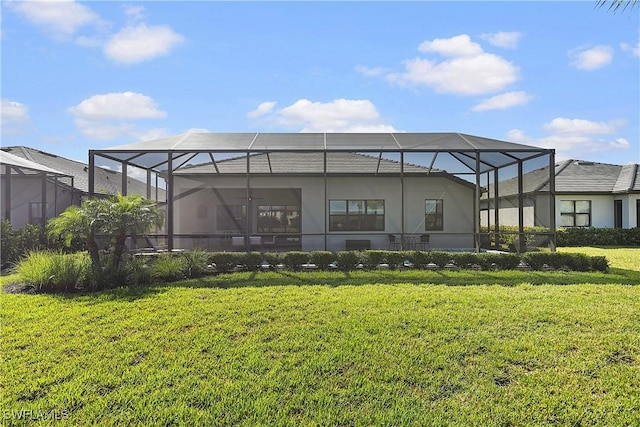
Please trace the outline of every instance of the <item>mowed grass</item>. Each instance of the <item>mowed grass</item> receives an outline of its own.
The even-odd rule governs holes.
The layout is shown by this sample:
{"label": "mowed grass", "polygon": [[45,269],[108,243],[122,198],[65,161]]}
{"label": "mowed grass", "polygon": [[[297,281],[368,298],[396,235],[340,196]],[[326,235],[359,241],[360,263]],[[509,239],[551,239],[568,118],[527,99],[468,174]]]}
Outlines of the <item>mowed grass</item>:
{"label": "mowed grass", "polygon": [[612,274],[582,273],[583,284],[576,284],[571,273],[530,273],[536,285],[526,279],[528,273],[413,272],[242,274],[135,289],[120,289],[89,295],[1,295],[2,334],[1,406],[5,425],[53,424],[53,416],[63,416],[65,425],[568,425],[639,425],[640,415],[640,290],[637,271],[612,259]]}
{"label": "mowed grass", "polygon": [[640,271],[640,247],[629,248],[627,247],[581,247],[577,248],[573,247],[564,247],[556,249],[560,252],[575,253],[582,253],[591,256],[606,256],[609,261],[611,267],[616,271],[622,269]]}

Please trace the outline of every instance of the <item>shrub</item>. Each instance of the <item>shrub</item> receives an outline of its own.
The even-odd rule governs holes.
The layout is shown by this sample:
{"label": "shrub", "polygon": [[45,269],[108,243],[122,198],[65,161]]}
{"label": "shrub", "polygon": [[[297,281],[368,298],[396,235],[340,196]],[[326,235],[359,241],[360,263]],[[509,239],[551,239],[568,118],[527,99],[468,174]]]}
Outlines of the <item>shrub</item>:
{"label": "shrub", "polygon": [[254,252],[244,253],[240,263],[244,265],[247,269],[251,271],[255,271],[259,269],[261,263],[262,263],[264,256],[259,252]]}
{"label": "shrub", "polygon": [[483,270],[490,270],[494,264],[501,270],[508,269],[514,269],[519,263],[521,259],[519,255],[515,254],[484,253],[479,256],[477,264],[481,266]]}
{"label": "shrub", "polygon": [[300,270],[300,266],[310,260],[310,253],[301,251],[289,251],[284,256],[284,263],[288,269],[295,271]]}
{"label": "shrub", "polygon": [[0,267],[4,269],[18,262],[23,257],[32,251],[56,250],[62,247],[62,243],[55,240],[48,241],[44,229],[41,225],[26,224],[22,229],[14,229],[9,221],[5,220],[1,224],[0,236],[2,236],[1,240],[0,255]]}
{"label": "shrub", "polygon": [[636,227],[631,229],[601,228],[590,227],[588,228],[559,228],[557,231],[557,246],[569,247],[574,246],[606,246],[610,245],[627,246],[640,246],[640,228]]}
{"label": "shrub", "polygon": [[394,269],[406,259],[408,259],[408,251],[386,251],[386,259],[391,269]]}
{"label": "shrub", "polygon": [[238,252],[214,252],[209,255],[209,260],[216,265],[217,271],[222,272],[228,272],[233,271],[235,267],[239,264],[244,264],[244,253]]}
{"label": "shrub", "polygon": [[592,256],[591,259],[591,265],[593,270],[604,272],[608,271],[609,267],[608,259],[604,256]]}
{"label": "shrub", "polygon": [[263,253],[262,256],[261,262],[265,261],[272,266],[275,267],[280,264],[284,264],[284,257],[286,253],[282,252],[266,252],[268,253]]}
{"label": "shrub", "polygon": [[436,264],[441,268],[445,265],[452,259],[453,255],[452,253],[437,251],[427,252],[427,264],[432,262]]}
{"label": "shrub", "polygon": [[357,263],[360,261],[361,255],[358,251],[340,251],[336,253],[339,268],[345,271],[353,271],[355,268]]}
{"label": "shrub", "polygon": [[311,262],[317,265],[319,269],[324,270],[328,269],[329,264],[335,261],[337,257],[333,252],[327,251],[312,251],[310,254],[310,258]]}
{"label": "shrub", "polygon": [[0,268],[5,268],[16,261],[19,257],[18,242],[16,236],[16,232],[14,231],[10,222],[6,220],[1,222],[0,236],[1,234],[0,245]]}
{"label": "shrub", "polygon": [[153,276],[153,257],[135,256],[127,260],[125,266],[127,277],[126,282],[131,285],[139,285],[151,283]]}
{"label": "shrub", "polygon": [[87,281],[90,270],[90,259],[86,253],[67,254],[43,251],[33,251],[23,258],[16,266],[16,272],[24,283],[42,291],[53,292],[57,292],[62,291],[67,292],[74,289],[79,285]]}
{"label": "shrub", "polygon": [[[503,226],[505,225],[499,227],[499,232],[498,236],[499,242],[498,246],[514,252],[523,252],[528,248],[536,246],[544,246],[548,245],[549,239],[545,234],[548,233],[548,228],[538,226],[530,227],[522,227],[525,234],[525,248],[520,248],[520,243],[519,226]],[[495,231],[495,226],[491,226],[489,227],[481,227],[481,232],[484,233],[483,238],[483,246],[488,246],[489,242],[489,236],[485,234]]]}
{"label": "shrub", "polygon": [[389,263],[387,256],[387,251],[379,250],[369,250],[363,251],[364,263],[370,268],[376,268],[379,264],[384,263]]}
{"label": "shrub", "polygon": [[153,263],[153,277],[158,280],[167,281],[173,281],[182,279],[186,277],[185,271],[187,270],[185,259],[181,256],[169,253],[158,256],[156,260]]}
{"label": "shrub", "polygon": [[429,262],[428,258],[429,252],[419,251],[410,251],[405,253],[406,257],[409,261],[413,263],[415,268],[424,268]]}
{"label": "shrub", "polygon": [[209,253],[204,250],[196,249],[188,252],[184,252],[179,255],[183,258],[186,277],[190,278],[194,278],[199,277],[203,275],[207,272],[207,266],[209,263]]}

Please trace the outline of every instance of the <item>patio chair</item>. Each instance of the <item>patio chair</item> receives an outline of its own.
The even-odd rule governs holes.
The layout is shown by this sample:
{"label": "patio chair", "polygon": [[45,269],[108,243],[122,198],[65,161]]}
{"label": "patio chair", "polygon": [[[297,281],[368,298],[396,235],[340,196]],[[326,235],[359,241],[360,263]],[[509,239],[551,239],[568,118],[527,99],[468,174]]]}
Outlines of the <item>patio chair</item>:
{"label": "patio chair", "polygon": [[430,250],[430,235],[428,234],[421,234],[419,238],[415,244],[417,250],[427,251]]}
{"label": "patio chair", "polygon": [[389,244],[388,249],[391,250],[400,250],[401,248],[401,243],[397,237],[398,236],[392,235],[394,234],[389,234],[388,236]]}

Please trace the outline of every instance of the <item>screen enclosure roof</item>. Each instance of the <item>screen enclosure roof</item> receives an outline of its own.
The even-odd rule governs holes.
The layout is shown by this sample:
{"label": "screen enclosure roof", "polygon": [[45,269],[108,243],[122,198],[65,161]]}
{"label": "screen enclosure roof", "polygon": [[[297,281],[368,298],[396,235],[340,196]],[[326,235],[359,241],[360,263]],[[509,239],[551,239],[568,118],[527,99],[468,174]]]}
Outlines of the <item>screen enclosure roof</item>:
{"label": "screen enclosure roof", "polygon": [[272,152],[417,152],[448,153],[474,170],[478,154],[481,165],[480,172],[508,165],[552,152],[551,150],[493,139],[458,133],[211,133],[189,132],[183,134],[91,151],[97,155],[133,165],[141,168],[159,170],[166,169],[167,153],[173,153],[172,158],[176,158],[185,153],[249,153]]}

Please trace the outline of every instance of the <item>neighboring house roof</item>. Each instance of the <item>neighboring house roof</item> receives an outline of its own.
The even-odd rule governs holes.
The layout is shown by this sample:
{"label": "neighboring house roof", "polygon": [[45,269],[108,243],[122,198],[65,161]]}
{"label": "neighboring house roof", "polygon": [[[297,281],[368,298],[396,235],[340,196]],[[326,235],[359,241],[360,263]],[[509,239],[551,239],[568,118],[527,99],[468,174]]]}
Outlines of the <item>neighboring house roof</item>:
{"label": "neighboring house roof", "polygon": [[[55,155],[47,152],[23,146],[14,146],[12,147],[3,147],[2,151],[7,154],[24,159],[41,167],[59,171],[61,174],[74,177],[73,187],[78,190],[88,194],[88,165],[84,163]],[[100,168],[95,168],[95,186],[97,194],[114,194],[121,191],[122,173]],[[140,181],[129,177],[127,180],[128,193],[146,195],[146,183]]]}
{"label": "neighboring house roof", "polygon": [[[638,164],[630,164],[622,166],[588,161],[571,159],[555,164],[555,192],[563,194],[606,194],[640,192],[640,168]],[[523,193],[527,194],[542,191],[549,191],[548,166],[523,174]],[[499,190],[500,196],[509,196],[518,194],[518,181],[516,177],[499,182]],[[489,185],[488,195],[493,197],[493,185]]]}
{"label": "neighboring house roof", "polygon": [[[322,175],[324,171],[324,153],[294,153],[275,152],[266,154],[257,154],[249,156],[250,174],[287,175]],[[326,167],[328,175],[349,175],[353,176],[364,175],[391,175],[398,176],[401,171],[401,162],[380,156],[371,156],[363,154],[338,152],[326,154]],[[181,168],[175,171],[173,175],[227,174],[232,175],[236,174],[245,175],[247,170],[247,156],[223,159],[215,162]],[[475,185],[441,170],[405,162],[401,172],[408,176],[418,174],[425,176],[444,177],[469,186]]]}
{"label": "neighboring house roof", "polygon": [[[62,172],[21,157],[15,155],[0,149],[0,164],[5,165],[9,165],[23,173],[37,173],[44,172],[50,175],[62,177],[67,177],[68,175]],[[4,175],[5,171],[3,167],[2,172]],[[19,173],[14,170],[13,173]]]}

